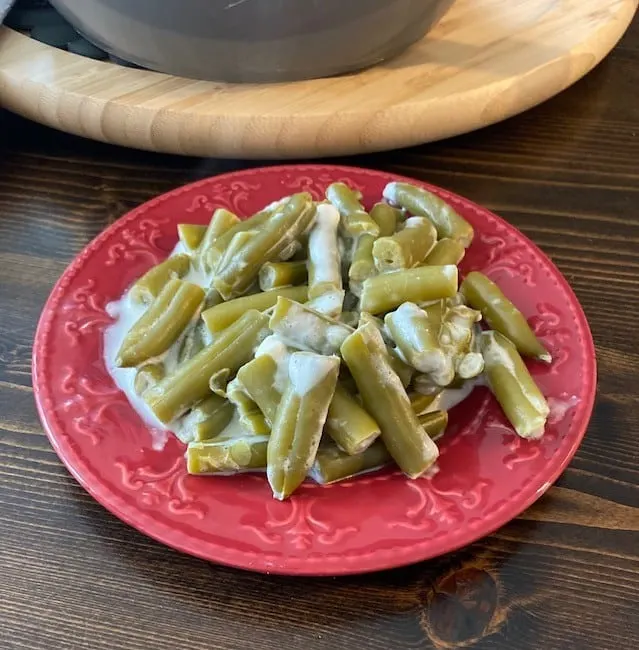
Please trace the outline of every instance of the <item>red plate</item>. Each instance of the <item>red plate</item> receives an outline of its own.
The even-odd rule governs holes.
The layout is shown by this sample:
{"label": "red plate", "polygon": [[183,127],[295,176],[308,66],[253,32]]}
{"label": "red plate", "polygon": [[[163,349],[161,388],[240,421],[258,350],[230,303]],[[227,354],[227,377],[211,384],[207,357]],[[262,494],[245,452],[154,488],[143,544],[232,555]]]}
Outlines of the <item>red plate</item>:
{"label": "red plate", "polygon": [[323,488],[308,481],[288,502],[273,501],[265,476],[195,477],[186,475],[182,444],[171,436],[163,451],[152,450],[152,436],[108,375],[102,359],[103,330],[112,321],[105,308],[146,270],[164,258],[176,242],[176,225],[181,222],[205,223],[218,205],[244,216],[287,194],[307,189],[318,199],[328,184],[339,179],[362,191],[366,205],[380,199],[385,184],[400,177],[363,169],[318,165],[261,168],[231,173],[189,185],[153,200],[129,213],[95,239],[72,263],[53,290],[39,323],[34,346],[34,388],[40,415],[53,447],[73,475],[94,498],[124,521],[161,542],[204,559],[251,570],[287,574],[322,575],[350,574],[389,568],[431,558],[469,544],[511,520],[543,494],[568,464],[584,435],[594,402],[596,372],[593,342],[586,319],[570,287],[552,263],[521,233],[493,214],[456,195],[424,184],[450,203],[475,226],[476,238],[461,267],[465,272],[476,268],[488,274],[512,297],[552,353],[553,365],[531,364],[532,373],[551,403],[551,419],[541,442],[523,441],[511,431],[494,399],[482,388],[451,413],[451,425],[441,444],[440,471],[433,479],[408,480],[396,471],[383,471]]}

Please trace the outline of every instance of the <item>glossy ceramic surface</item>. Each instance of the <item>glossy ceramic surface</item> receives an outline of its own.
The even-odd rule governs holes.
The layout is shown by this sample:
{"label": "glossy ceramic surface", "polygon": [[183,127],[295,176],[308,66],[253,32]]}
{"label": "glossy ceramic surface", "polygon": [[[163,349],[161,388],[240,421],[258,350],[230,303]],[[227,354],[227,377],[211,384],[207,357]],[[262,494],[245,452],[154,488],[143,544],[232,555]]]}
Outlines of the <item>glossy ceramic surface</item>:
{"label": "glossy ceramic surface", "polygon": [[118,517],[148,535],[179,550],[220,563],[263,572],[314,575],[350,574],[393,567],[437,556],[470,543],[508,522],[543,494],[567,465],[584,435],[592,409],[596,380],[593,342],[585,317],[570,287],[552,263],[516,229],[488,211],[456,195],[425,185],[449,202],[475,226],[476,238],[461,266],[463,271],[483,270],[517,303],[554,357],[552,366],[534,363],[529,366],[552,408],[545,436],[538,442],[523,441],[511,431],[494,399],[482,388],[452,412],[449,430],[441,443],[440,471],[431,479],[408,480],[397,471],[385,470],[325,488],[308,482],[288,502],[273,501],[265,476],[257,474],[232,477],[195,477],[186,475],[182,445],[170,435],[162,447],[162,435],[147,429],[107,374],[102,358],[103,329],[111,322],[106,306],[152,265],[163,259],[176,243],[176,225],[180,222],[206,223],[215,208],[221,206],[247,216],[275,198],[305,189],[320,197],[328,184],[339,179],[362,191],[366,205],[378,200],[385,184],[400,177],[370,170],[320,165],[258,168],[214,177],[163,195],[130,212],[97,237],[72,263],[54,289],[44,309],[35,339],[33,375],[36,400],[45,429],[60,458],[86,490]]}

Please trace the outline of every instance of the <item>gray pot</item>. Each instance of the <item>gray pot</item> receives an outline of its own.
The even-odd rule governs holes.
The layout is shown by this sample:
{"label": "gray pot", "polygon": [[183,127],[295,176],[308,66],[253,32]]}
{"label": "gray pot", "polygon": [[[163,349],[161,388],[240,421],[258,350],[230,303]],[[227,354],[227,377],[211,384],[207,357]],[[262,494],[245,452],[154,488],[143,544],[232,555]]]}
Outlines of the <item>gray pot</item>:
{"label": "gray pot", "polygon": [[452,4],[454,0],[51,0],[53,5],[89,40],[111,54],[144,67],[176,75],[202,79],[236,82],[286,81],[328,76],[359,70],[393,57],[421,38]]}

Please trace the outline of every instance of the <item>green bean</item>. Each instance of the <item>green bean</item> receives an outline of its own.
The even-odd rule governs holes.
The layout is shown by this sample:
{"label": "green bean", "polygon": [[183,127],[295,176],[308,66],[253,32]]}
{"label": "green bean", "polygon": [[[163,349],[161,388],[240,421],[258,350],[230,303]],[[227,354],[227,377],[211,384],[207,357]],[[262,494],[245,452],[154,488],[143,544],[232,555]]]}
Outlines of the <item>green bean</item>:
{"label": "green bean", "polygon": [[228,368],[233,374],[252,357],[254,348],[258,345],[266,330],[268,318],[255,309],[247,312],[231,326],[219,334],[215,341],[191,359],[180,366],[157,385],[146,392],[145,400],[161,422],[168,423],[183,413],[194,404],[209,394],[209,379],[218,371]]}
{"label": "green bean", "polygon": [[376,314],[387,312],[396,308],[405,302],[422,303],[454,296],[457,290],[458,276],[457,266],[452,265],[445,266],[428,266],[379,275],[364,281],[360,304],[361,310]]}
{"label": "green bean", "polygon": [[259,275],[259,270],[264,263],[276,260],[279,254],[294,240],[310,226],[315,215],[315,208],[310,193],[301,193],[293,196],[283,205],[275,210],[266,223],[258,230],[253,232],[254,236],[232,257],[225,254],[220,260],[215,272],[213,285],[226,300],[243,294]]}
{"label": "green bean", "polygon": [[188,445],[186,455],[188,473],[197,475],[212,474],[229,474],[238,472],[264,469],[266,465],[268,443],[269,439],[267,436],[253,436],[255,437],[237,438],[222,441],[206,442],[195,442]]}
{"label": "green bean", "polygon": [[389,363],[386,346],[380,334],[373,325],[369,324],[358,330],[348,337],[341,347],[342,356],[357,384],[365,408],[380,426],[382,440],[392,457],[405,474],[412,478],[420,477],[434,463],[438,456],[438,449],[426,434],[413,411],[410,400],[401,382]]}
{"label": "green bean", "polygon": [[410,393],[409,397],[413,410],[417,416],[427,413],[437,397],[439,393],[434,393],[430,395],[425,395],[418,392]]}
{"label": "green bean", "polygon": [[432,411],[418,416],[419,422],[427,435],[434,441],[439,439],[444,435],[448,422],[448,415],[446,411]]}
{"label": "green bean", "polygon": [[373,257],[375,265],[378,271],[383,273],[405,269],[413,268],[423,263],[425,259],[437,241],[437,233],[434,226],[428,219],[421,217],[411,217],[406,221],[403,229],[392,236],[379,238],[373,244]]}
{"label": "green bean", "polygon": [[259,285],[261,290],[265,292],[274,289],[299,285],[304,284],[307,279],[307,270],[305,261],[295,261],[293,262],[269,262],[263,265],[259,273]]}
{"label": "green bean", "polygon": [[401,211],[384,202],[379,202],[374,205],[370,212],[370,217],[379,227],[379,237],[385,237],[392,236],[396,231],[398,222],[401,220]]}
{"label": "green bean", "polygon": [[373,276],[377,273],[373,258],[373,248],[376,238],[372,235],[362,235],[357,239],[348,272],[349,282],[357,284],[362,282],[366,279]]}
{"label": "green bean", "polygon": [[[431,376],[427,374],[421,374],[417,373],[412,380],[412,388],[420,394],[427,396],[436,396],[442,391],[443,387],[435,383]],[[447,388],[451,386],[452,382],[447,387]]]}
{"label": "green bean", "polygon": [[351,455],[359,454],[371,445],[380,434],[380,428],[375,421],[342,384],[338,382],[328,413],[328,417],[326,421],[325,431],[342,450]]}
{"label": "green bean", "polygon": [[183,442],[202,441],[209,440],[220,437],[233,418],[234,406],[225,399],[217,395],[211,395],[195,405],[191,411],[185,416],[181,427],[177,429],[178,436]]}
{"label": "green bean", "polygon": [[289,345],[298,349],[316,352],[320,354],[335,354],[339,349],[342,343],[353,330],[347,326],[288,298],[279,296],[276,305],[269,322],[270,329]]}
{"label": "green bean", "polygon": [[357,237],[363,234],[370,234],[376,237],[379,235],[379,226],[373,221],[365,210],[360,201],[360,196],[345,184],[340,182],[330,184],[326,191],[326,197],[338,210],[341,217],[343,230],[351,237]]}
{"label": "green bean", "polygon": [[272,426],[277,408],[281,398],[281,394],[275,385],[275,379],[277,372],[277,363],[271,356],[265,355],[257,357],[240,368],[237,378],[246,392],[259,408],[268,424]]}
{"label": "green bean", "polygon": [[512,341],[522,355],[534,358],[548,363],[552,362],[552,357],[535,335],[523,315],[502,292],[497,285],[480,272],[470,272],[461,284],[461,292],[472,307],[481,311],[486,322],[490,328],[501,333]]}
{"label": "green bean", "polygon": [[195,326],[190,329],[182,341],[178,355],[178,363],[182,363],[196,355],[206,344],[205,331],[204,322],[203,324],[200,320]]}
{"label": "green bean", "polygon": [[506,416],[520,437],[535,439],[542,436],[549,411],[548,404],[531,376],[514,344],[499,332],[491,331],[480,334],[479,343],[485,363],[485,373],[489,387],[501,406]]}
{"label": "green bean", "polygon": [[386,186],[383,194],[385,199],[403,208],[413,215],[429,218],[437,230],[439,239],[448,238],[459,240],[467,248],[471,244],[474,234],[472,226],[447,203],[436,195],[422,188],[405,183],[393,182]]}
{"label": "green bean", "polygon": [[136,303],[150,304],[156,298],[171,279],[180,278],[186,275],[190,268],[190,259],[188,255],[184,254],[179,254],[170,257],[161,263],[153,267],[134,283],[130,290],[129,295],[132,301]]}
{"label": "green bean", "polygon": [[465,256],[465,249],[462,243],[456,239],[444,238],[437,242],[424,261],[425,265],[441,266],[444,265],[458,265]]}
{"label": "green bean", "polygon": [[319,204],[316,209],[315,222],[309,234],[308,249],[308,264],[309,298],[313,299],[332,292],[342,290],[341,261],[338,246],[338,231],[340,216],[337,210],[329,204]]}
{"label": "green bean", "polygon": [[235,235],[240,232],[257,231],[269,220],[275,209],[285,202],[284,199],[270,206],[235,225],[230,229],[217,238],[207,255],[207,260],[210,267],[214,269],[220,259],[230,244]]}
{"label": "green bean", "polygon": [[225,399],[227,398],[227,388],[231,374],[231,368],[222,368],[215,371],[211,376],[209,380],[209,388],[213,394],[214,394]]}
{"label": "green bean", "polygon": [[422,310],[413,303],[404,303],[395,311],[387,314],[384,321],[403,357],[409,364],[421,372],[430,374],[437,383],[454,373],[452,360],[446,355],[440,346],[438,338],[440,325],[436,318],[431,319],[426,311]]}
{"label": "green bean", "polygon": [[387,346],[388,359],[391,366],[400,379],[405,388],[411,383],[414,373],[414,369],[400,358],[398,351],[394,347],[394,342],[383,321],[366,312],[360,312],[358,327],[361,328],[369,323],[376,328]]}
{"label": "green bean", "polygon": [[268,435],[270,432],[270,426],[267,422],[264,415],[258,406],[245,391],[243,385],[236,379],[228,383],[226,392],[227,398],[234,406],[238,414],[240,424],[246,432],[255,435]]}
{"label": "green bean", "polygon": [[302,483],[314,461],[331,401],[334,393],[338,375],[340,362],[338,357],[327,357],[307,352],[296,352],[291,355],[289,363],[289,382],[278,407],[268,444],[267,461],[267,476],[275,498],[282,500],[286,498]]}
{"label": "green bean", "polygon": [[196,224],[179,224],[177,228],[179,240],[183,243],[186,248],[191,251],[195,251],[202,241],[207,230],[207,226]]}
{"label": "green bean", "polygon": [[365,450],[357,455],[350,455],[341,450],[337,445],[329,443],[321,443],[309,475],[316,482],[323,485],[337,482],[359,474],[377,469],[389,464],[392,460],[389,453],[381,442],[377,441]]}
{"label": "green bean", "polygon": [[305,303],[306,307],[314,311],[324,315],[330,318],[337,319],[342,312],[346,292],[343,290],[326,293]]}
{"label": "green bean", "polygon": [[204,291],[198,286],[172,278],[147,310],[134,325],[125,337],[117,356],[116,364],[121,367],[130,367],[138,365],[149,359],[160,355],[168,350],[178,339],[197,314],[204,299]]}
{"label": "green bean", "polygon": [[215,246],[217,240],[223,235],[241,223],[239,218],[234,214],[223,208],[219,208],[214,212],[197,252],[197,258],[201,269],[208,273],[213,271],[217,261],[216,254],[208,255]]}
{"label": "green bean", "polygon": [[273,290],[246,296],[225,302],[206,310],[202,314],[202,318],[208,329],[213,334],[222,331],[238,320],[246,311],[253,309],[260,311],[268,310],[277,303],[278,298],[282,296],[297,301],[306,301],[308,288],[305,286],[274,289]]}
{"label": "green bean", "polygon": [[150,387],[156,384],[164,378],[165,374],[165,369],[163,363],[149,363],[142,366],[137,370],[134,381],[134,388],[135,392],[138,396],[142,396]]}

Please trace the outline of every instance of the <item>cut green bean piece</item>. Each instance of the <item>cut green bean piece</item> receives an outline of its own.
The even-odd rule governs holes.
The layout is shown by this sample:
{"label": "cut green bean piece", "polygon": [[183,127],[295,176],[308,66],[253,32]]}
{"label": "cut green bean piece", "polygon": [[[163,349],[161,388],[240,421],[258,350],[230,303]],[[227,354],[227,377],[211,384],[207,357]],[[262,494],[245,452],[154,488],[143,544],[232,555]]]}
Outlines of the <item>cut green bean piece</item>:
{"label": "cut green bean piece", "polygon": [[374,326],[367,324],[348,337],[341,348],[342,356],[357,384],[365,408],[381,427],[381,439],[395,461],[405,474],[415,479],[425,473],[438,457],[437,447],[426,434],[412,408],[410,400],[399,378],[390,365],[386,346],[380,334]]}
{"label": "cut green bean piece", "polygon": [[119,367],[133,367],[164,353],[173,345],[196,316],[204,299],[204,292],[199,286],[176,279],[171,279],[151,305],[126,335],[117,356],[116,363]]}
{"label": "cut green bean piece", "polygon": [[134,381],[134,388],[135,392],[138,396],[142,396],[151,386],[153,386],[163,379],[165,375],[165,369],[163,363],[149,363],[142,366],[137,370]]}
{"label": "cut green bean piece", "polygon": [[206,230],[205,234],[197,252],[200,267],[208,274],[213,271],[217,262],[216,254],[208,255],[214,248],[216,243],[222,235],[230,231],[241,223],[239,218],[231,212],[223,208],[218,208],[214,213]]}
{"label": "cut green bean piece", "polygon": [[360,283],[377,273],[373,258],[373,248],[376,238],[372,235],[361,235],[357,240],[348,272],[350,282],[355,283]]}
{"label": "cut green bean piece", "polygon": [[191,411],[185,416],[181,427],[177,428],[177,435],[184,442],[201,441],[210,440],[221,436],[233,418],[234,408],[230,402],[218,395],[211,395],[195,405]]}
{"label": "cut green bean piece", "polygon": [[310,226],[314,219],[315,208],[311,195],[307,193],[301,193],[293,196],[284,204],[276,209],[267,221],[257,231],[251,231],[254,235],[232,257],[225,254],[216,268],[213,285],[226,300],[242,295],[258,277],[261,266],[267,262],[276,261],[279,254]]}
{"label": "cut green bean piece", "polygon": [[471,244],[474,234],[472,226],[447,203],[436,195],[422,188],[407,183],[391,182],[384,190],[384,198],[394,205],[398,205],[413,215],[429,218],[437,230],[439,239],[448,238],[459,240],[467,248]]}
{"label": "cut green bean piece", "polygon": [[434,441],[436,441],[444,435],[448,422],[448,413],[445,411],[432,411],[418,416],[419,421],[426,434]]}
{"label": "cut green bean piece", "polygon": [[437,241],[437,233],[434,226],[428,219],[421,217],[411,217],[406,221],[403,229],[390,237],[381,237],[374,242],[373,249],[373,258],[377,270],[382,273],[404,269],[411,269],[423,263]]}
{"label": "cut green bean piece", "polygon": [[239,369],[237,378],[247,393],[259,408],[268,424],[272,426],[276,411],[282,395],[277,389],[274,384],[277,371],[277,363],[270,357],[266,355],[256,358]]}
{"label": "cut green bean piece", "polygon": [[328,293],[342,290],[341,261],[338,246],[338,229],[340,221],[340,216],[336,208],[329,204],[318,204],[316,210],[315,222],[309,234],[308,247],[308,264],[309,298],[313,299]]}
{"label": "cut green bean piece", "polygon": [[439,393],[434,393],[430,395],[425,395],[418,392],[409,394],[409,397],[413,410],[418,417],[428,412],[435,401]]}
{"label": "cut green bean piece", "polygon": [[269,206],[263,210],[242,221],[220,236],[211,247],[207,256],[208,264],[214,269],[224,253],[226,251],[235,235],[240,232],[257,231],[268,221],[276,208],[289,199],[285,199]]}
{"label": "cut green bean piece", "polygon": [[268,444],[267,465],[267,476],[275,498],[282,500],[288,497],[304,480],[314,461],[335,389],[339,371],[340,361],[338,357],[329,357],[307,352],[296,352],[291,355],[289,362],[289,382],[278,407]]}
{"label": "cut green bean piece", "polygon": [[260,270],[259,277],[259,285],[261,290],[265,292],[269,290],[300,285],[305,283],[307,279],[307,270],[305,261],[294,261],[290,262],[271,262],[264,264]]}
{"label": "cut green bean piece", "polygon": [[268,310],[276,304],[279,297],[285,297],[297,301],[304,302],[307,298],[307,286],[272,289],[273,290],[241,297],[225,302],[206,310],[202,314],[202,318],[208,329],[213,334],[222,331],[238,320],[243,314],[252,309],[259,311]]}
{"label": "cut green bean piece", "polygon": [[311,351],[326,355],[335,354],[343,342],[353,330],[347,326],[307,307],[285,297],[279,296],[268,326],[286,343],[292,347],[303,350]]}
{"label": "cut green bean piece", "polygon": [[414,373],[414,369],[399,356],[399,351],[393,346],[395,345],[390,333],[382,320],[366,312],[360,312],[358,327],[361,328],[367,324],[370,324],[375,327],[382,337],[387,347],[390,365],[399,377],[404,387],[406,387],[411,383]]}
{"label": "cut green bean piece", "polygon": [[457,267],[453,265],[445,266],[428,266],[379,275],[364,281],[360,304],[361,310],[374,314],[381,314],[392,310],[406,302],[412,302],[418,304],[454,296],[457,290],[458,282],[458,274]]}
{"label": "cut green bean piece", "polygon": [[139,304],[150,304],[160,293],[170,280],[183,277],[187,274],[190,268],[190,257],[186,254],[178,254],[168,258],[163,262],[153,267],[138,280],[135,283],[131,288],[129,294],[132,301]]}
{"label": "cut green bean piece", "polygon": [[542,436],[549,411],[548,404],[534,381],[514,344],[499,332],[490,331],[481,333],[479,340],[480,347],[485,363],[485,374],[490,388],[518,435],[524,438],[536,439]]}
{"label": "cut green bean piece", "polygon": [[499,287],[482,273],[476,272],[470,272],[462,283],[460,290],[468,302],[473,308],[481,311],[488,326],[502,334],[512,341],[522,355],[548,363],[552,362],[552,357],[535,335],[523,315],[508,298],[504,295]]}
{"label": "cut green bean piece", "polygon": [[375,421],[342,384],[338,382],[328,413],[328,417],[326,421],[325,431],[342,450],[351,455],[359,454],[371,445],[380,434],[380,427]]}
{"label": "cut green bean piece", "polygon": [[340,182],[330,184],[326,191],[326,198],[339,210],[343,230],[351,237],[357,237],[363,234],[370,234],[376,237],[379,235],[379,227],[371,218],[364,208],[360,201],[360,196],[345,184]]}
{"label": "cut green bean piece", "polygon": [[194,404],[208,395],[210,391],[209,380],[215,373],[227,368],[233,373],[252,358],[254,349],[263,339],[268,323],[268,317],[255,310],[250,310],[227,329],[220,333],[214,342],[188,361],[180,366],[157,385],[149,389],[145,395],[145,400],[161,422],[168,423],[186,411]]}
{"label": "cut green bean piece", "polygon": [[346,292],[343,290],[326,293],[305,303],[306,307],[314,311],[324,315],[330,318],[337,319],[342,312]]}
{"label": "cut green bean piece", "polygon": [[234,406],[238,414],[240,424],[246,432],[255,435],[268,435],[270,432],[270,427],[258,405],[254,402],[244,389],[243,385],[236,379],[228,383],[226,392],[227,398]]}
{"label": "cut green bean piece", "polygon": [[223,368],[217,371],[209,378],[209,387],[212,393],[225,399],[227,398],[227,388],[231,374],[231,368]]}
{"label": "cut green bean piece", "polygon": [[448,265],[458,265],[465,256],[465,248],[461,242],[457,240],[448,238],[444,238],[437,242],[424,261],[425,265],[439,266]]}
{"label": "cut green bean piece", "polygon": [[379,227],[379,237],[388,237],[393,235],[397,229],[398,222],[402,221],[401,214],[402,216],[401,210],[395,208],[384,202],[379,202],[373,206],[370,212],[370,217]]}
{"label": "cut green bean piece", "polygon": [[237,438],[220,441],[190,443],[186,451],[187,467],[188,473],[197,475],[216,474],[231,474],[240,472],[261,470],[266,467],[268,440],[268,436],[253,436],[255,437]]}
{"label": "cut green bean piece", "polygon": [[181,363],[193,357],[204,348],[207,343],[205,336],[206,335],[204,323],[203,324],[200,320],[195,326],[191,328],[183,339],[181,343],[178,355],[178,362]]}
{"label": "cut green bean piece", "polygon": [[179,239],[189,251],[195,251],[201,243],[207,231],[207,226],[198,224],[179,224],[177,228]]}
{"label": "cut green bean piece", "polygon": [[380,468],[391,463],[393,459],[380,441],[374,443],[364,451],[356,455],[350,455],[341,450],[337,445],[325,442],[320,445],[313,465],[309,474],[312,479],[321,485],[333,483],[367,472]]}
{"label": "cut green bean piece", "polygon": [[288,381],[288,367],[291,351],[278,337],[271,335],[264,340],[255,352],[255,359],[245,365],[238,371],[237,378],[247,393],[258,406],[271,426],[274,420],[277,408]]}
{"label": "cut green bean piece", "polygon": [[430,319],[428,313],[413,303],[404,303],[395,311],[388,314],[385,319],[385,324],[406,361],[420,372],[430,374],[437,383],[454,373],[453,364],[451,360],[440,347],[438,336],[440,325],[437,319]]}

